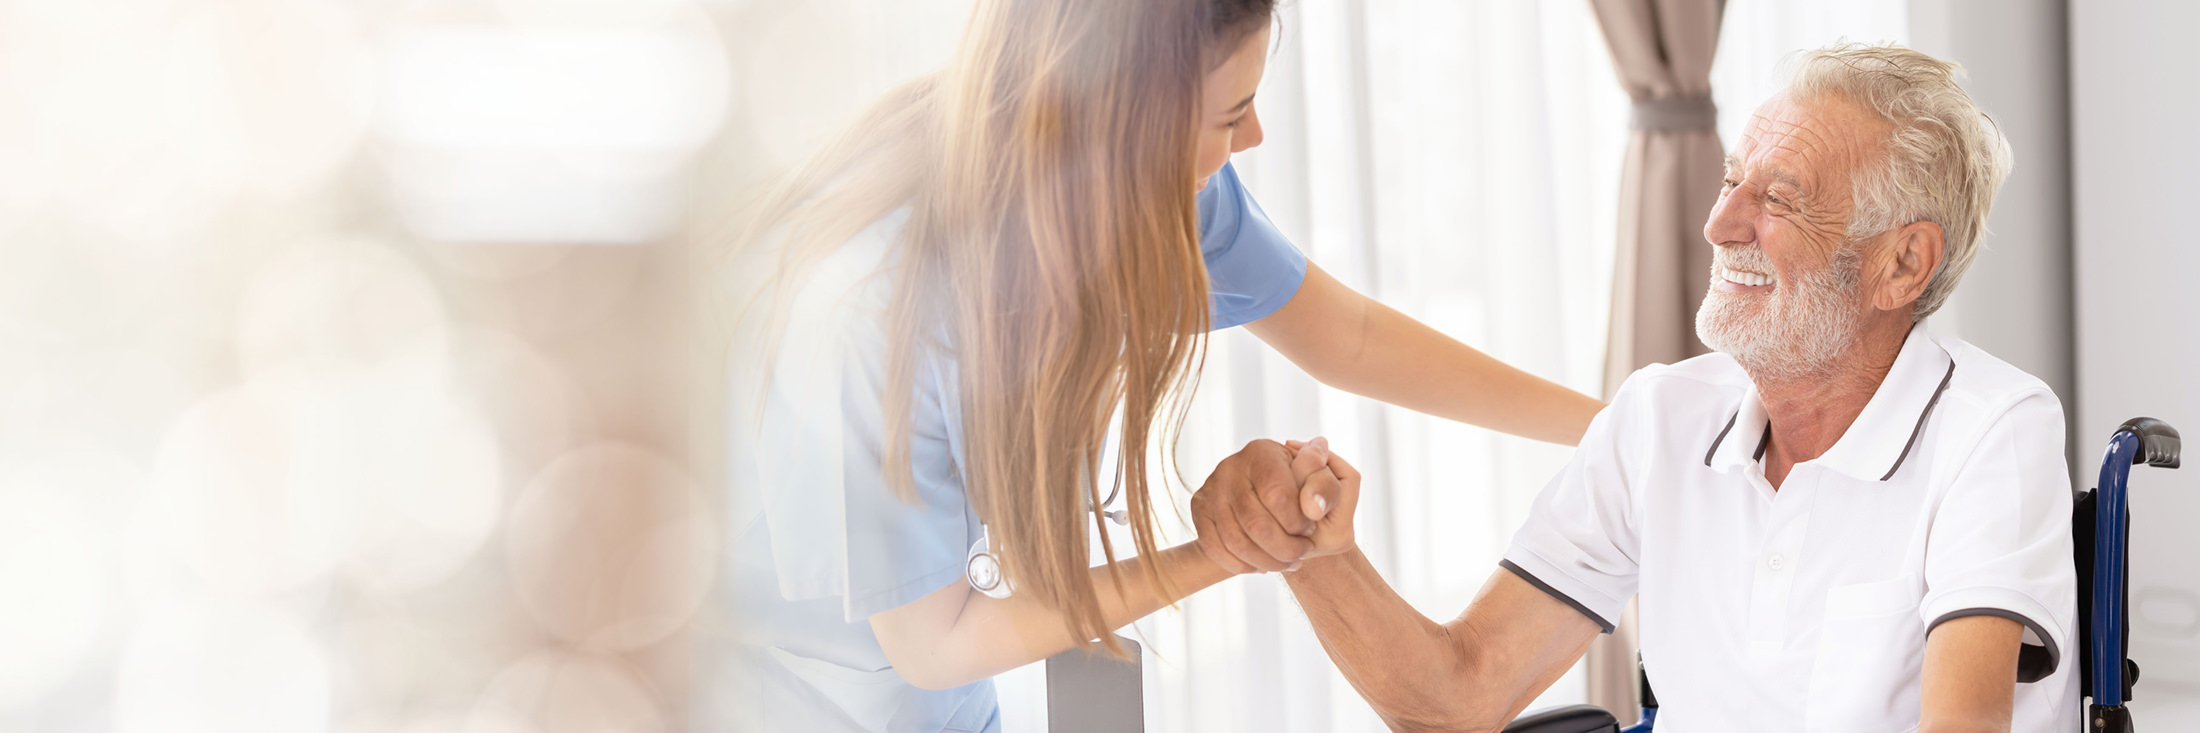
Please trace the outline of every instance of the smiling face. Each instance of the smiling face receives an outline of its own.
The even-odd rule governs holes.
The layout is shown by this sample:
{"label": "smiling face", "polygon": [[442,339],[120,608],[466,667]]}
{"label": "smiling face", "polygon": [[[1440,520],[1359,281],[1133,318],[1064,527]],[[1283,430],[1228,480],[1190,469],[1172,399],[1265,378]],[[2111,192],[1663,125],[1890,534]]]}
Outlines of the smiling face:
{"label": "smiling face", "polygon": [[1711,286],[1697,317],[1698,336],[1708,345],[1731,355],[1754,373],[1769,371],[1788,376],[1821,371],[1851,343],[1873,315],[1870,243],[1851,240],[1847,226],[1854,208],[1851,179],[1875,160],[1888,125],[1870,112],[1841,99],[1794,100],[1783,96],[1766,103],[1750,121],[1735,152],[1728,156],[1724,184],[1703,233],[1716,248]]}
{"label": "smiling face", "polygon": [[1208,179],[1227,163],[1231,155],[1259,145],[1264,137],[1253,99],[1265,69],[1270,32],[1265,25],[1246,38],[1236,50],[1219,66],[1206,73],[1202,86],[1203,95],[1197,120],[1195,170],[1197,189],[1204,189]]}

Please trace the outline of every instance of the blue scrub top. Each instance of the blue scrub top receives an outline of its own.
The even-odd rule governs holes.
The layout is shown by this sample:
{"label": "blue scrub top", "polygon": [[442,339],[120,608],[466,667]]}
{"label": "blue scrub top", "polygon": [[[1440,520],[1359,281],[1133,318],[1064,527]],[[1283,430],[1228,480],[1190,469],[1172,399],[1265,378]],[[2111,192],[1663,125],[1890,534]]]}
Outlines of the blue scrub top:
{"label": "blue scrub top", "polygon": [[[705,655],[699,722],[712,729],[836,731],[996,731],[1000,723],[990,680],[939,692],[911,687],[890,667],[866,619],[963,580],[964,560],[982,530],[961,484],[961,408],[953,364],[936,361],[919,368],[913,418],[912,462],[916,502],[895,497],[882,472],[886,430],[881,407],[888,349],[883,322],[893,285],[883,270],[909,212],[900,210],[876,223],[819,263],[794,294],[769,384],[735,373],[728,578],[730,616],[725,642]],[[1197,196],[1201,246],[1211,282],[1213,329],[1243,325],[1271,314],[1297,293],[1308,261],[1279,231],[1243,186],[1233,166],[1225,165]]]}

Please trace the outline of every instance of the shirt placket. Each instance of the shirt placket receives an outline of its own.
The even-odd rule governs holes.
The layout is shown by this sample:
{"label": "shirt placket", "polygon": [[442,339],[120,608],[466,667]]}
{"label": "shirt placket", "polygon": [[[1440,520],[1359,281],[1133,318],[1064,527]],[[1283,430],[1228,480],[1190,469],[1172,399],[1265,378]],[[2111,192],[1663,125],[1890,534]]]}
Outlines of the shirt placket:
{"label": "shirt placket", "polygon": [[[1798,570],[1811,507],[1822,474],[1812,466],[1796,466],[1790,473],[1782,488],[1774,494],[1768,519],[1760,534],[1754,557],[1747,635],[1748,652],[1753,657],[1767,657],[1783,651],[1790,627],[1789,600]],[[1765,483],[1761,469],[1753,469],[1751,476],[1752,481]],[[1769,483],[1761,487],[1770,490]]]}

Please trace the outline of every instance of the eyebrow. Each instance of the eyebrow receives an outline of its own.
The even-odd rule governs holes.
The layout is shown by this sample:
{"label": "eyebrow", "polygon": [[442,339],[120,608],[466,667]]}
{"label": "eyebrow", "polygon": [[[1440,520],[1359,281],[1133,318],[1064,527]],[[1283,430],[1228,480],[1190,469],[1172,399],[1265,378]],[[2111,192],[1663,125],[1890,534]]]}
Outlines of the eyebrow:
{"label": "eyebrow", "polygon": [[[1807,194],[1807,190],[1797,178],[1783,169],[1775,168],[1769,172],[1775,182],[1782,183],[1794,189],[1798,198]],[[1725,173],[1730,175],[1742,167],[1740,159],[1731,152],[1724,156]]]}
{"label": "eyebrow", "polygon": [[1798,179],[1781,169],[1774,169],[1771,174],[1775,182],[1785,184],[1794,190],[1794,197],[1799,199],[1806,197],[1808,192]]}
{"label": "eyebrow", "polygon": [[1250,94],[1234,106],[1226,111],[1233,114],[1247,108],[1257,94],[1258,93]]}

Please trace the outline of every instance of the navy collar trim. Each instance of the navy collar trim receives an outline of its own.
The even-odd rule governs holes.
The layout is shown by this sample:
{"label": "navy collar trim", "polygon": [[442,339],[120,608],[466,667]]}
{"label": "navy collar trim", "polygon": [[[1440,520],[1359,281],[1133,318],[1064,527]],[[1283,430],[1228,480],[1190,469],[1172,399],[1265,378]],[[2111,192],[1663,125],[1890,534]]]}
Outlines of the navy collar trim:
{"label": "navy collar trim", "polygon": [[[1902,452],[1880,481],[1890,480],[1914,449],[1922,432],[1923,427],[1952,380],[1955,364],[1952,358],[1946,372],[1918,417],[1911,434]],[[1736,410],[1714,440],[1704,458],[1704,465],[1710,468],[1719,448],[1738,420],[1740,406]],[[1752,459],[1761,461],[1768,447],[1772,429],[1768,422]]]}

